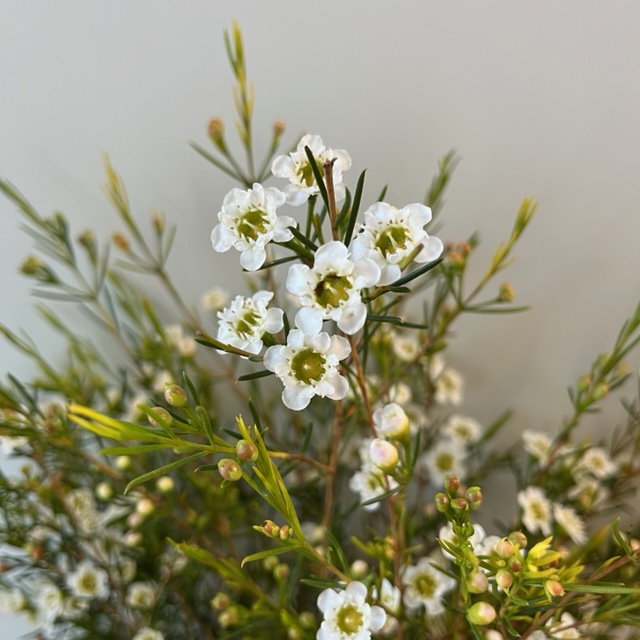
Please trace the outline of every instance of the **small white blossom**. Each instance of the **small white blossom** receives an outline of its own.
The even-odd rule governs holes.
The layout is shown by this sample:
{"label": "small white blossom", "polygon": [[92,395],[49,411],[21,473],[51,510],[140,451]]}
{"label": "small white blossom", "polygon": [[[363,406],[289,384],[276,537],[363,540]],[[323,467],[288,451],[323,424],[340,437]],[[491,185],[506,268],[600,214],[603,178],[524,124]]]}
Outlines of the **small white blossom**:
{"label": "small white blossom", "polygon": [[375,605],[371,606],[366,602],[367,594],[367,587],[360,582],[354,581],[348,584],[344,590],[326,589],[318,597],[317,604],[324,617],[316,636],[317,640],[369,640],[372,632],[379,631],[385,623],[386,615],[384,609]]}
{"label": "small white blossom", "polygon": [[483,430],[479,422],[472,418],[465,416],[456,414],[450,416],[445,426],[441,429],[441,433],[455,441],[467,445],[477,442],[481,437]]}
{"label": "small white blossom", "polygon": [[28,438],[24,436],[0,436],[0,454],[7,456],[13,455],[15,452],[28,444]]}
{"label": "small white blossom", "polygon": [[392,472],[398,464],[399,458],[399,454],[397,448],[390,442],[386,440],[376,438],[371,441],[369,453],[371,462],[378,468],[387,473]]}
{"label": "small white blossom", "polygon": [[526,528],[531,532],[540,531],[543,535],[547,536],[551,534],[551,517],[552,507],[550,502],[546,497],[544,493],[539,487],[529,486],[524,490],[520,491],[517,496],[518,503],[523,510],[522,521]]}
{"label": "small white blossom", "polygon": [[278,308],[267,308],[268,304],[273,297],[273,292],[263,290],[256,293],[251,297],[236,296],[231,305],[218,313],[219,325],[217,337],[221,342],[256,355],[262,350],[264,333],[276,333],[283,328],[283,311]]}
{"label": "small white blossom", "polygon": [[392,337],[391,344],[394,354],[401,360],[407,362],[412,362],[417,359],[421,352],[421,345],[417,335],[415,333],[403,334],[395,333]]}
{"label": "small white blossom", "polygon": [[[349,482],[349,488],[355,493],[360,494],[360,503],[365,503],[375,499],[382,495],[389,490],[393,490],[398,486],[396,481],[389,476],[385,477],[384,473],[377,467],[371,463],[365,462],[360,469],[351,478]],[[367,511],[375,511],[379,509],[380,505],[380,501],[367,504],[363,504],[363,509]]]}
{"label": "small white blossom", "polygon": [[351,158],[346,151],[337,149],[333,150],[325,146],[319,135],[306,134],[300,141],[295,151],[288,155],[282,155],[275,158],[271,168],[273,175],[277,177],[288,179],[290,183],[284,189],[287,203],[293,206],[302,205],[310,196],[320,193],[304,147],[308,146],[313,155],[320,173],[324,177],[324,163],[335,159],[333,166],[333,181],[336,200],[341,201],[345,196],[345,188],[342,182],[342,172],[351,168]]}
{"label": "small white blossom", "polygon": [[133,640],[164,640],[164,636],[161,632],[148,627],[144,627],[138,630],[138,631],[132,639]]}
{"label": "small white blossom", "polygon": [[[175,383],[175,377],[172,373],[167,370],[162,370],[155,375],[151,386],[153,390],[159,393],[163,393],[168,385]],[[194,346],[196,344],[194,340],[191,340]]]}
{"label": "small white blossom", "polygon": [[552,444],[551,438],[546,434],[541,432],[530,430],[524,430],[521,435],[523,442],[525,451],[535,458],[543,467],[549,462],[549,454]]}
{"label": "small white blossom", "polygon": [[568,497],[577,500],[581,507],[586,510],[591,509],[595,506],[603,502],[607,498],[609,493],[608,489],[602,486],[597,479],[586,476],[578,478],[577,482],[568,492]]}
{"label": "small white blossom", "polygon": [[6,591],[4,589],[0,589],[0,614],[15,614],[22,610],[25,604],[25,599],[23,594],[19,589],[14,587],[13,589]]}
{"label": "small white blossom", "polygon": [[409,419],[405,411],[399,404],[394,403],[390,403],[376,409],[373,413],[373,420],[375,428],[378,434],[397,439],[405,437],[409,432]]}
{"label": "small white blossom", "polygon": [[248,271],[255,271],[264,264],[266,257],[266,246],[270,241],[285,242],[293,237],[289,228],[296,225],[295,221],[287,216],[277,216],[276,211],[285,201],[285,195],[276,188],[266,188],[256,183],[252,188],[246,191],[234,188],[225,197],[222,208],[218,215],[219,224],[212,231],[211,238],[213,249],[219,252],[226,252],[232,247],[241,252],[240,260],[242,267]]}
{"label": "small white blossom", "polygon": [[50,624],[62,614],[64,604],[62,592],[58,587],[51,582],[47,581],[36,586],[34,599],[37,611],[37,616],[40,621],[46,624]]}
{"label": "small white blossom", "polygon": [[385,623],[379,632],[386,637],[391,636],[397,629],[398,625],[398,621],[396,617],[400,612],[402,597],[400,589],[392,584],[387,578],[383,578],[381,583],[380,596],[378,597],[376,588],[372,587],[372,598],[384,607],[387,612],[387,617]]}
{"label": "small white blossom", "polygon": [[617,468],[616,464],[612,461],[608,453],[602,447],[590,447],[583,455],[578,464],[577,472],[582,473],[587,472],[596,478],[601,479],[611,476],[616,472]]}
{"label": "small white blossom", "polygon": [[565,640],[578,638],[582,637],[577,627],[577,622],[573,616],[568,612],[566,611],[562,613],[559,621],[551,625],[548,631],[548,636],[554,640]]}
{"label": "small white blossom", "polygon": [[351,247],[354,258],[366,257],[375,261],[381,269],[380,285],[390,284],[400,277],[403,263],[416,249],[420,248],[414,258],[415,262],[424,263],[436,260],[443,252],[443,245],[440,239],[428,235],[423,227],[432,219],[431,210],[423,204],[416,203],[408,205],[400,210],[384,202],[377,202],[364,212],[364,221],[359,232],[353,240]]}
{"label": "small white blossom", "polygon": [[460,443],[448,438],[444,438],[424,453],[420,460],[420,465],[428,472],[430,479],[432,485],[441,486],[446,476],[455,475],[462,479],[466,476],[467,471],[464,462],[466,455],[466,450]]}
{"label": "small white blossom", "polygon": [[274,372],[284,385],[282,396],[283,403],[291,410],[301,410],[307,407],[311,399],[316,395],[336,400],[342,399],[346,396],[348,384],[345,378],[338,373],[338,364],[351,353],[349,342],[341,336],[329,336],[326,332],[313,335],[305,335],[299,328],[289,331],[287,345],[278,345],[270,347],[265,353],[264,364],[267,369]]}
{"label": "small white blossom", "polygon": [[224,288],[216,286],[211,289],[206,291],[201,294],[200,303],[204,310],[211,311],[218,311],[225,307],[229,300],[229,292]]}
{"label": "small white blossom", "polygon": [[405,586],[404,593],[404,604],[411,612],[415,612],[424,605],[427,615],[437,615],[443,612],[444,608],[441,599],[444,594],[455,587],[455,580],[436,568],[433,558],[422,557],[416,565],[408,566],[403,573],[402,581]]}
{"label": "small white blossom", "polygon": [[66,577],[66,582],[73,595],[80,598],[91,599],[106,599],[109,595],[109,582],[107,573],[102,569],[85,560],[78,564],[75,571]]}
{"label": "small white blossom", "polygon": [[76,597],[65,598],[63,610],[60,616],[68,620],[76,620],[85,615],[90,604],[88,600],[83,599]]}
{"label": "small white blossom", "polygon": [[459,405],[462,400],[462,386],[463,384],[461,375],[455,370],[451,368],[445,368],[435,380],[435,392],[434,396],[435,400],[438,404],[446,404]]}
{"label": "small white blossom", "polygon": [[585,531],[585,525],[583,521],[573,508],[556,503],[553,503],[553,514],[555,520],[574,543],[581,544],[585,542],[587,538]]}
{"label": "small white blossom", "polygon": [[306,333],[311,334],[321,331],[323,320],[330,319],[336,321],[340,329],[351,336],[362,328],[366,319],[367,309],[361,298],[361,290],[377,283],[380,273],[375,263],[367,259],[353,261],[348,258],[348,248],[340,241],[331,241],[320,247],[315,254],[313,268],[302,264],[295,264],[290,267],[286,281],[286,287],[289,292],[297,296],[302,307],[296,315],[296,325]]}
{"label": "small white blossom", "polygon": [[164,328],[168,344],[176,348],[183,357],[188,358],[195,356],[197,344],[193,338],[188,336],[184,336],[183,330],[180,325],[171,325]]}
{"label": "small white blossom", "polygon": [[390,387],[388,394],[390,401],[400,405],[404,405],[410,402],[412,398],[412,393],[411,389],[408,384],[402,382],[398,382]]}
{"label": "small white blossom", "polygon": [[133,582],[128,588],[126,598],[126,603],[133,608],[142,609],[149,609],[154,606],[156,598],[156,591],[154,583],[142,582]]}

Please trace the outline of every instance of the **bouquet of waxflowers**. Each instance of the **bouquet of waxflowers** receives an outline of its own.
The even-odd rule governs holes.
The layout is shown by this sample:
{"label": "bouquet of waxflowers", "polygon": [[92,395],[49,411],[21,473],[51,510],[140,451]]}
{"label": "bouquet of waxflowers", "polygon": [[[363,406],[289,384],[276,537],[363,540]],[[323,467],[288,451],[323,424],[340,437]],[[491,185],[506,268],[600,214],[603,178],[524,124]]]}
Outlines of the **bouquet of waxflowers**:
{"label": "bouquet of waxflowers", "polygon": [[[628,317],[613,344],[570,389],[570,412],[556,433],[524,431],[520,447],[501,447],[497,436],[510,417],[506,410],[487,425],[458,412],[463,390],[462,375],[447,364],[447,349],[455,322],[464,314],[517,312],[512,285],[497,281],[534,213],[534,201],[524,199],[507,240],[498,246],[481,279],[470,285],[467,265],[478,238],[445,245],[435,234],[444,194],[458,159],[453,152],[444,156],[422,202],[390,204],[384,188],[375,202],[364,202],[365,172],[347,187],[351,159],[347,151],[327,147],[319,135],[305,134],[289,152],[280,152],[285,125],[277,121],[262,164],[255,162],[252,128],[253,96],[247,77],[241,33],[235,24],[224,38],[234,77],[239,139],[246,153],[246,167],[232,152],[221,120],[209,122],[210,150],[194,144],[195,151],[238,182],[221,203],[211,238],[214,251],[223,252],[246,274],[248,291],[233,295],[205,279],[200,304],[183,299],[166,266],[175,230],[156,212],[147,231],[137,222],[121,179],[108,161],[106,190],[124,229],[110,239],[116,258],[89,230],[76,235],[61,212],[44,218],[13,185],[2,179],[0,189],[16,204],[38,251],[21,265],[44,301],[37,309],[67,344],[66,361],[53,363],[31,338],[1,326],[3,336],[32,361],[36,372],[29,381],[10,375],[0,387],[0,441],[3,451],[22,462],[18,475],[0,474],[0,609],[30,616],[36,638],[165,640],[244,637],[333,640],[399,639],[640,638],[640,532],[618,524],[640,478],[640,407],[637,400],[624,402],[624,422],[607,442],[592,442],[579,433],[581,419],[631,376],[624,359],[640,339],[640,306]],[[493,507],[481,488],[492,474],[511,474],[516,493],[512,520],[482,526]],[[98,330],[90,339],[71,327],[58,311],[60,302],[80,307]],[[131,272],[158,280],[164,297],[153,300]],[[105,332],[119,351],[118,357],[105,358]]]}

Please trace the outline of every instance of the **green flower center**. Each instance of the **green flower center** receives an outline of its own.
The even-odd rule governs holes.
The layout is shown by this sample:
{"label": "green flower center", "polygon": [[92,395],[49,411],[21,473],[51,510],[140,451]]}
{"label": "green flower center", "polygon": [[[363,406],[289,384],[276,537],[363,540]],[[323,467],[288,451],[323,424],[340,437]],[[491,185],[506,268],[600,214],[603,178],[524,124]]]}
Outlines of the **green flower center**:
{"label": "green flower center", "polygon": [[337,627],[344,633],[349,635],[357,633],[363,625],[363,616],[361,611],[353,604],[346,604],[338,612],[336,618]]}
{"label": "green flower center", "polygon": [[392,254],[396,252],[398,248],[403,250],[407,248],[408,237],[405,229],[401,226],[396,225],[387,227],[384,231],[380,233],[375,243],[376,248],[382,253],[383,257],[386,258],[388,254]]}
{"label": "green flower center", "polygon": [[437,587],[437,582],[433,576],[429,574],[421,574],[416,580],[414,584],[417,591],[423,596],[428,598],[433,597]]}
{"label": "green flower center", "polygon": [[235,326],[236,332],[240,335],[245,336],[248,334],[252,334],[254,329],[258,325],[259,314],[253,310],[249,310],[238,320]]}
{"label": "green flower center", "polygon": [[[301,181],[305,183],[307,187],[313,186],[315,182],[315,177],[311,166],[307,161],[298,171]],[[324,177],[324,169],[322,163],[316,159],[316,165],[319,171],[321,176]]]}
{"label": "green flower center", "polygon": [[300,381],[306,384],[311,384],[312,381],[318,382],[325,373],[325,368],[326,358],[321,354],[316,352],[311,349],[304,349],[295,355],[292,359],[291,366],[294,376]]}
{"label": "green flower center", "polygon": [[448,471],[452,469],[454,460],[453,456],[449,453],[441,453],[437,459],[437,468],[441,471]]}
{"label": "green flower center", "polygon": [[247,240],[257,240],[258,236],[266,232],[268,228],[268,218],[266,212],[258,209],[250,210],[243,214],[237,224],[237,233]]}
{"label": "green flower center", "polygon": [[79,583],[81,590],[86,593],[94,593],[97,587],[97,583],[95,575],[90,573],[83,574]]}
{"label": "green flower center", "polygon": [[547,512],[542,503],[538,502],[532,502],[530,506],[531,511],[533,514],[536,520],[545,520],[547,516]]}
{"label": "green flower center", "polygon": [[318,283],[314,291],[317,301],[321,306],[325,307],[329,306],[334,307],[338,307],[341,302],[346,302],[349,298],[349,290],[353,288],[352,284],[346,276],[338,276],[335,274],[330,274]]}

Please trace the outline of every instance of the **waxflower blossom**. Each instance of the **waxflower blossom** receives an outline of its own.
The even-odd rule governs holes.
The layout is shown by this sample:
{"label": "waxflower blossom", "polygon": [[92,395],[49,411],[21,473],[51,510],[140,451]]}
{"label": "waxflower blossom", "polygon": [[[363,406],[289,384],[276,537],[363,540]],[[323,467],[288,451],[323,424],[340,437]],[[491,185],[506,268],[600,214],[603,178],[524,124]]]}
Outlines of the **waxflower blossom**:
{"label": "waxflower blossom", "polygon": [[342,399],[346,396],[348,384],[345,378],[338,373],[338,363],[347,357],[351,351],[348,341],[340,336],[330,336],[325,332],[314,335],[307,335],[299,329],[289,331],[287,345],[270,346],[265,353],[264,360],[265,367],[276,374],[283,383],[282,401],[291,410],[301,410],[307,407],[311,399],[316,395],[336,400]]}
{"label": "waxflower blossom", "polygon": [[313,268],[302,264],[295,264],[290,267],[286,281],[286,289],[297,297],[302,307],[296,315],[296,325],[309,335],[321,331],[323,320],[330,319],[336,321],[339,329],[350,335],[354,334],[362,328],[366,319],[367,309],[361,298],[362,289],[375,285],[379,278],[381,272],[374,262],[366,258],[355,261],[349,260],[347,247],[339,241],[331,241],[320,247],[315,254]]}
{"label": "waxflower blossom", "polygon": [[354,581],[348,584],[344,590],[326,589],[318,596],[317,604],[324,617],[316,636],[317,640],[367,640],[371,638],[371,633],[380,630],[384,625],[386,618],[386,614],[383,608],[375,605],[370,605],[366,602],[367,594],[367,588],[362,582]]}
{"label": "waxflower blossom", "polygon": [[287,216],[277,216],[276,209],[285,203],[285,194],[274,188],[265,188],[256,182],[252,188],[246,191],[234,188],[224,198],[222,209],[218,214],[219,224],[212,230],[211,239],[214,250],[225,253],[232,247],[241,252],[240,263],[247,271],[255,271],[264,264],[266,257],[266,246],[270,241],[285,242],[293,237],[289,227],[295,226],[295,221]]}
{"label": "waxflower blossom", "polygon": [[399,278],[405,261],[418,249],[417,253],[413,258],[414,262],[425,263],[436,260],[443,252],[443,244],[441,240],[426,233],[424,227],[432,218],[431,210],[423,204],[416,203],[408,205],[400,210],[384,202],[377,202],[364,212],[364,222],[351,245],[352,254],[354,259],[366,257],[375,261],[381,269],[380,285],[390,284]]}
{"label": "waxflower blossom", "polygon": [[451,368],[445,368],[435,380],[435,391],[434,395],[435,401],[439,404],[451,404],[456,406],[460,404],[462,400],[462,378],[458,372]]}
{"label": "waxflower blossom", "polygon": [[349,487],[354,493],[358,493],[362,504],[365,511],[375,511],[379,509],[380,505],[380,501],[363,504],[381,496],[388,491],[396,488],[398,484],[392,477],[384,475],[383,471],[371,462],[365,461],[360,469],[351,478],[349,482]]}
{"label": "waxflower blossom", "polygon": [[437,615],[443,612],[444,608],[441,599],[444,594],[453,589],[456,583],[454,579],[434,567],[434,560],[429,557],[422,557],[417,564],[406,567],[401,579],[405,586],[404,593],[404,604],[410,611],[415,612],[423,605],[428,615]]}
{"label": "waxflower blossom", "polygon": [[549,454],[551,450],[552,440],[547,434],[531,430],[524,430],[521,435],[523,442],[525,451],[535,458],[544,467],[549,461]]}
{"label": "waxflower blossom", "polygon": [[444,438],[439,441],[424,454],[420,460],[420,466],[429,473],[431,483],[436,486],[441,485],[447,476],[454,475],[462,479],[466,476],[466,469],[464,465],[464,460],[466,456],[466,450],[461,444],[448,438]]}
{"label": "waxflower blossom", "polygon": [[399,404],[392,402],[376,409],[373,413],[373,420],[377,433],[390,438],[398,439],[407,436],[409,432],[410,421],[405,411]]}
{"label": "waxflower blossom", "polygon": [[523,511],[522,517],[522,521],[526,528],[531,532],[540,531],[543,535],[547,536],[551,534],[551,517],[552,507],[550,502],[540,488],[533,486],[529,486],[524,490],[520,491],[517,496],[517,500]]}
{"label": "waxflower blossom", "polygon": [[336,199],[339,203],[345,196],[345,187],[342,183],[342,172],[351,168],[351,158],[346,151],[337,149],[333,150],[325,146],[320,136],[307,134],[300,140],[295,151],[288,155],[282,155],[275,158],[271,168],[273,175],[280,178],[288,179],[290,183],[284,189],[287,203],[293,206],[297,206],[306,202],[310,196],[316,195],[319,190],[305,150],[308,146],[313,155],[320,173],[324,178],[324,163],[335,159],[333,166],[333,181]]}
{"label": "waxflower blossom", "polygon": [[575,544],[581,544],[585,542],[587,538],[585,531],[585,525],[583,521],[573,508],[556,503],[553,503],[553,515],[555,520]]}
{"label": "waxflower blossom", "polygon": [[202,293],[200,298],[201,306],[208,311],[218,311],[225,307],[229,300],[229,293],[226,289],[216,286]]}
{"label": "waxflower blossom", "polygon": [[283,327],[283,311],[278,308],[266,308],[273,296],[273,292],[265,291],[259,291],[251,297],[236,296],[229,306],[218,313],[219,324],[217,338],[221,342],[256,355],[262,350],[264,333],[278,333]]}
{"label": "waxflower blossom", "polygon": [[154,583],[136,582],[128,586],[126,598],[126,603],[130,606],[137,609],[148,609],[152,608],[156,600],[156,589]]}
{"label": "waxflower blossom", "polygon": [[441,430],[442,434],[462,444],[471,444],[478,441],[482,434],[483,430],[479,422],[472,418],[465,416],[456,414],[450,416],[446,424]]}
{"label": "waxflower blossom", "polygon": [[577,471],[580,473],[588,473],[599,480],[610,476],[615,473],[617,468],[615,463],[611,459],[608,453],[602,447],[591,447],[583,455],[579,462]]}
{"label": "waxflower blossom", "polygon": [[164,636],[161,632],[148,627],[144,627],[138,630],[138,631],[132,639],[133,640],[164,640]]}
{"label": "waxflower blossom", "polygon": [[67,576],[66,582],[73,595],[81,598],[94,599],[104,599],[108,597],[109,591],[108,577],[106,572],[102,569],[85,560],[78,565],[75,571]]}

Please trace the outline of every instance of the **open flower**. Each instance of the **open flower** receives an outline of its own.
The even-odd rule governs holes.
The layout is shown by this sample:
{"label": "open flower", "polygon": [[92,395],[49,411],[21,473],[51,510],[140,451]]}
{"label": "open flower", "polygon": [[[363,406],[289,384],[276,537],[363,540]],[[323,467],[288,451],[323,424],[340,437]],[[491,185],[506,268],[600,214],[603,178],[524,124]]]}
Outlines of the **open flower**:
{"label": "open flower", "polygon": [[371,633],[380,630],[386,621],[386,613],[381,607],[369,605],[366,601],[367,595],[367,588],[362,582],[354,581],[348,584],[344,590],[326,589],[318,597],[317,604],[324,617],[316,636],[317,640],[367,640],[371,637]]}
{"label": "open flower", "polygon": [[351,351],[348,341],[340,336],[330,336],[325,332],[314,335],[307,335],[299,329],[289,331],[287,345],[272,346],[265,352],[264,363],[267,369],[275,373],[284,384],[282,398],[284,405],[293,410],[301,410],[307,407],[311,399],[316,395],[337,400],[344,399],[348,390],[348,384],[345,378],[338,373],[338,363],[347,357]]}
{"label": "open flower", "polygon": [[483,429],[479,422],[472,418],[461,415],[455,414],[450,416],[446,424],[441,430],[442,434],[464,445],[474,443],[478,441],[483,433]]}
{"label": "open flower", "polygon": [[302,306],[296,317],[296,325],[309,334],[320,332],[324,319],[331,319],[337,322],[339,328],[351,336],[363,327],[367,313],[366,307],[361,298],[361,290],[377,283],[381,271],[374,262],[365,258],[354,262],[349,259],[347,246],[338,241],[331,241],[320,247],[315,255],[313,268],[300,264],[295,264],[290,267],[286,282],[287,291],[297,296]]}
{"label": "open flower", "polygon": [[522,517],[522,521],[526,528],[531,532],[540,531],[543,535],[547,536],[551,534],[551,517],[552,505],[543,492],[539,487],[530,486],[518,493],[517,498],[518,503],[523,510]]}
{"label": "open flower", "polygon": [[581,544],[585,542],[587,538],[585,531],[585,525],[582,519],[573,508],[556,503],[553,503],[553,511],[554,519],[571,539],[575,544]]}
{"label": "open flower", "polygon": [[94,565],[88,561],[82,561],[77,567],[75,571],[67,576],[66,582],[72,594],[78,598],[95,599],[106,599],[109,595],[109,583],[107,573],[102,569]]}
{"label": "open flower", "polygon": [[249,271],[255,271],[264,264],[266,257],[266,244],[272,241],[285,242],[293,237],[289,228],[296,225],[295,221],[287,216],[277,216],[276,209],[285,203],[285,195],[276,188],[265,188],[256,182],[251,189],[244,191],[234,188],[224,198],[222,209],[218,214],[219,224],[212,230],[211,239],[214,250],[225,253],[232,247],[242,252],[240,260],[242,267]]}
{"label": "open flower", "polygon": [[366,459],[361,467],[351,478],[349,482],[349,488],[354,492],[360,494],[360,501],[363,505],[364,511],[375,511],[379,509],[380,505],[380,501],[364,504],[384,494],[388,491],[396,488],[399,484],[390,476],[386,476],[382,470]]}
{"label": "open flower", "polygon": [[404,593],[404,604],[410,611],[415,612],[423,605],[428,615],[437,615],[443,612],[444,608],[441,600],[442,596],[455,586],[455,580],[435,567],[433,558],[423,556],[416,565],[408,566],[402,576],[402,581],[405,586]]}
{"label": "open flower", "polygon": [[263,346],[262,337],[264,333],[276,333],[283,328],[283,311],[278,308],[267,309],[267,305],[273,297],[273,292],[265,291],[259,291],[251,297],[236,296],[229,307],[218,313],[219,325],[217,337],[221,342],[254,354],[259,353]]}
{"label": "open flower", "polygon": [[424,453],[419,462],[421,467],[427,471],[432,485],[437,486],[441,485],[445,478],[450,475],[456,475],[462,479],[466,476],[467,470],[464,464],[464,460],[467,454],[466,449],[460,443],[448,438],[443,438]]}
{"label": "open flower", "polygon": [[406,259],[418,249],[413,261],[420,263],[426,263],[437,259],[443,251],[443,244],[441,240],[426,233],[424,226],[432,219],[431,210],[423,204],[416,203],[408,205],[400,210],[384,202],[377,202],[364,212],[364,221],[359,232],[352,242],[351,249],[354,258],[367,257],[375,261],[381,269],[380,285],[390,284],[399,278]]}
{"label": "open flower", "polygon": [[342,182],[342,172],[348,170],[351,166],[351,158],[345,150],[333,150],[325,146],[320,136],[307,134],[300,140],[295,151],[288,155],[282,155],[275,158],[271,168],[273,175],[277,177],[288,179],[290,183],[284,189],[287,203],[293,206],[298,206],[307,201],[310,196],[317,194],[319,190],[305,150],[306,145],[311,150],[321,175],[324,177],[324,163],[335,159],[333,166],[333,181],[336,200],[341,201],[345,195],[345,188]]}

